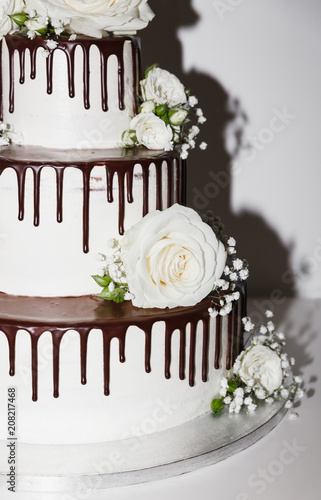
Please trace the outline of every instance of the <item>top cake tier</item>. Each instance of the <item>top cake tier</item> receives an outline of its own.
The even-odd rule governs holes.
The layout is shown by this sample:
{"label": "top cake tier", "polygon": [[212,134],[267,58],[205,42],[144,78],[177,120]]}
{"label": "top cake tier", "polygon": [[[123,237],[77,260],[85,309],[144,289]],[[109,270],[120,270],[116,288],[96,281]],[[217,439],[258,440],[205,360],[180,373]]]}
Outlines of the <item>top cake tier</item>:
{"label": "top cake tier", "polygon": [[25,145],[39,145],[51,148],[73,149],[114,148],[120,146],[123,132],[128,128],[131,119],[137,112],[137,98],[140,73],[140,42],[138,37],[107,37],[99,39],[81,36],[72,41],[68,37],[59,39],[56,47],[49,50],[44,37],[38,37],[32,40],[19,34],[6,36],[0,43],[0,63],[1,67],[0,92],[2,99],[0,110],[0,121],[9,124],[15,133],[21,134]]}

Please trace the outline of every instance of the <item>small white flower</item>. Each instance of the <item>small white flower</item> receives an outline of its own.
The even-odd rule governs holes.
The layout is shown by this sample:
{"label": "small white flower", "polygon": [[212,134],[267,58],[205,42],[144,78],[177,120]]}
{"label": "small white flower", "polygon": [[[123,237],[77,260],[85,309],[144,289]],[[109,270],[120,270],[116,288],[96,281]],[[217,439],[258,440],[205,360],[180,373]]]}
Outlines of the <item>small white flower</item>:
{"label": "small white flower", "polygon": [[190,139],[194,139],[200,132],[200,128],[198,126],[194,125],[194,127],[193,125],[189,131],[188,136]]}
{"label": "small white flower", "polygon": [[134,296],[132,293],[128,292],[126,292],[124,297],[125,301],[133,300]]}
{"label": "small white flower", "polygon": [[204,124],[207,120],[207,118],[203,116],[200,116],[198,119],[198,123],[200,124]]}
{"label": "small white flower", "polygon": [[282,389],[280,393],[282,398],[285,399],[287,399],[289,396],[289,391],[286,389]]}
{"label": "small white flower", "polygon": [[281,365],[283,369],[288,368],[290,364],[289,365],[289,361],[285,360],[281,362]]}
{"label": "small white flower", "polygon": [[250,406],[248,405],[252,404],[252,397],[249,396],[244,399],[244,403],[246,406]]}
{"label": "small white flower", "polygon": [[233,266],[234,270],[238,271],[242,269],[243,267],[243,261],[241,259],[237,258],[238,259],[233,260]]}
{"label": "small white flower", "polygon": [[267,329],[263,324],[260,328],[259,332],[263,335],[265,335],[268,331]]}
{"label": "small white flower", "polygon": [[232,402],[232,400],[231,396],[228,396],[224,398],[223,402],[228,405]]}
{"label": "small white flower", "polygon": [[196,111],[196,116],[200,117],[204,115],[203,110],[201,108],[197,108]]}
{"label": "small white flower", "polygon": [[58,46],[58,42],[54,40],[50,40],[50,39],[46,41],[46,44],[49,49],[49,50],[53,50]]}
{"label": "small white flower", "polygon": [[194,96],[190,96],[188,100],[189,105],[193,108],[194,107],[198,104],[198,99]]}
{"label": "small white flower", "polygon": [[233,247],[228,247],[228,248],[227,250],[229,255],[237,254],[236,253],[236,249]]}
{"label": "small white flower", "polygon": [[302,383],[302,378],[299,376],[294,376],[294,382],[299,384]]}
{"label": "small white flower", "polygon": [[298,414],[295,412],[291,412],[289,415],[289,419],[292,420],[296,420],[298,418]]}
{"label": "small white flower", "polygon": [[273,322],[271,321],[270,321],[267,323],[267,327],[270,333],[271,333],[275,330],[275,326]]}
{"label": "small white flower", "polygon": [[299,389],[296,393],[297,397],[300,399],[302,399],[304,396],[304,391],[301,389]]}
{"label": "small white flower", "polygon": [[236,246],[236,241],[233,237],[229,237],[229,240],[228,238],[227,243],[228,245],[234,247],[232,246]]}
{"label": "small white flower", "polygon": [[35,39],[36,35],[37,34],[33,31],[31,30],[30,29],[27,33],[28,38],[32,40]]}
{"label": "small white flower", "polygon": [[249,274],[249,270],[247,269],[243,269],[241,270],[239,275],[241,280],[246,280],[248,278]]}
{"label": "small white flower", "polygon": [[275,350],[279,348],[279,344],[276,342],[275,342],[271,344],[270,347],[271,349]]}
{"label": "small white flower", "polygon": [[244,394],[244,390],[240,387],[238,387],[234,392],[235,396],[242,397],[243,399]]}
{"label": "small white flower", "polygon": [[246,332],[249,332],[253,330],[254,328],[254,324],[250,321],[248,321],[244,323],[244,328]]}
{"label": "small white flower", "polygon": [[111,282],[108,287],[109,292],[113,292],[115,289],[115,284],[112,282]]}
{"label": "small white flower", "polygon": [[224,270],[224,273],[227,277],[229,275],[231,271],[230,270],[229,266],[226,266]]}
{"label": "small white flower", "polygon": [[251,403],[248,407],[248,411],[252,413],[253,412],[256,410],[257,406],[258,405],[252,404]]}
{"label": "small white flower", "polygon": [[295,364],[295,358],[291,357],[289,361],[291,366],[294,366]]}
{"label": "small white flower", "polygon": [[229,303],[225,305],[221,308],[220,313],[221,316],[225,316],[229,314],[232,310],[232,303]]}
{"label": "small white flower", "polygon": [[37,13],[36,14],[36,10],[32,9],[29,11],[29,17],[32,18],[36,17]]}
{"label": "small white flower", "polygon": [[207,143],[203,141],[199,146],[200,149],[202,150],[206,150],[208,146],[208,145]]}
{"label": "small white flower", "polygon": [[259,388],[255,390],[255,393],[258,399],[265,399],[266,397],[266,392],[261,388]]}
{"label": "small white flower", "polygon": [[69,41],[75,41],[77,39],[77,35],[75,34],[73,34],[69,37]]}
{"label": "small white flower", "polygon": [[287,402],[286,400],[285,407],[287,409],[289,409],[293,407],[293,405],[292,401],[288,400]]}
{"label": "small white flower", "polygon": [[277,334],[277,336],[280,340],[284,340],[285,338],[285,337],[284,333],[281,332]]}
{"label": "small white flower", "polygon": [[265,316],[268,318],[272,318],[274,315],[272,311],[270,310],[266,310],[265,312]]}
{"label": "small white flower", "polygon": [[274,402],[274,398],[273,397],[269,397],[265,399],[265,402],[268,404],[272,404]]}
{"label": "small white flower", "polygon": [[237,281],[238,277],[237,273],[233,272],[230,274],[230,277],[231,281]]}
{"label": "small white flower", "polygon": [[209,308],[209,311],[208,309],[210,317],[214,318],[218,316],[218,311],[212,308]]}

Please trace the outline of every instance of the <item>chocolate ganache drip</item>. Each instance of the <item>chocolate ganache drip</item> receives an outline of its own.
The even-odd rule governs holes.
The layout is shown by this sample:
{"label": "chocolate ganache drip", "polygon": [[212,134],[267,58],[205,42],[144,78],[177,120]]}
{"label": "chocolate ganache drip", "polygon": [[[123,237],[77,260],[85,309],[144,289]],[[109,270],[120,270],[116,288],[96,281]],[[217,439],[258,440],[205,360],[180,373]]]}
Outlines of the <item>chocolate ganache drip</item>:
{"label": "chocolate ganache drip", "polygon": [[[70,330],[77,330],[80,340],[80,381],[84,386],[87,382],[87,349],[89,336],[92,330],[101,329],[103,341],[102,361],[104,368],[104,384],[103,391],[106,396],[110,395],[111,365],[111,341],[117,338],[119,346],[119,362],[124,363],[126,359],[126,337],[131,334],[128,330],[130,326],[137,326],[145,337],[145,371],[149,374],[152,370],[151,355],[152,349],[153,327],[156,322],[164,321],[164,378],[171,379],[171,364],[174,356],[178,356],[179,366],[179,379],[184,380],[188,370],[188,382],[191,387],[195,384],[196,370],[196,343],[201,342],[202,347],[201,378],[204,383],[208,380],[209,362],[217,369],[224,367],[229,369],[242,348],[243,336],[240,318],[240,309],[237,302],[227,317],[227,336],[226,359],[222,359],[223,318],[216,317],[215,340],[210,351],[210,326],[211,320],[208,313],[209,301],[205,300],[193,307],[183,307],[169,310],[143,309],[134,308],[130,302],[119,304],[103,301],[95,297],[46,298],[20,297],[0,293],[0,329],[7,338],[9,350],[9,376],[15,375],[16,339],[18,330],[25,330],[30,334],[31,349],[32,398],[35,402],[38,398],[38,342],[44,332],[50,332],[52,337],[53,385],[53,397],[59,397],[60,346],[64,335]],[[179,330],[179,353],[173,352],[172,337],[175,330]],[[189,352],[186,360],[186,348]],[[199,323],[204,326],[198,328]]]}
{"label": "chocolate ganache drip", "polygon": [[[131,44],[133,68],[132,78],[133,82],[132,92],[134,105],[133,113],[137,115],[137,100],[140,65],[140,42],[138,38],[132,37],[111,37],[100,39],[78,36],[76,40],[72,41],[60,37],[57,47],[49,51],[46,63],[47,93],[51,95],[54,91],[53,81],[55,52],[59,50],[64,52],[66,56],[68,79],[68,90],[70,98],[75,97],[75,54],[77,47],[81,47],[83,54],[83,91],[84,109],[90,109],[90,51],[93,46],[97,47],[100,55],[101,75],[101,104],[103,112],[108,110],[107,67],[110,56],[116,56],[118,65],[118,103],[120,111],[124,109],[124,78],[125,74],[124,49],[126,41]],[[37,75],[37,52],[40,47],[47,51],[46,41],[42,36],[32,40],[25,36],[17,35],[9,35],[5,37],[9,55],[9,112],[13,114],[15,106],[14,90],[15,86],[15,52],[19,54],[19,83],[24,84],[26,77],[26,51],[28,50],[30,58],[30,79],[35,79]],[[0,108],[0,119],[3,119],[2,65],[0,60],[1,73],[0,78],[0,95],[1,99]],[[0,58],[2,53],[2,40],[0,46]]]}
{"label": "chocolate ganache drip", "polygon": [[[25,189],[26,173],[28,169],[32,169],[34,182],[34,225],[39,226],[41,218],[40,208],[41,186],[41,174],[44,167],[52,167],[56,172],[57,212],[57,222],[61,223],[63,219],[63,206],[64,174],[66,167],[72,167],[82,172],[83,182],[83,249],[84,253],[89,253],[90,221],[90,182],[92,170],[96,167],[100,167],[105,170],[107,185],[107,203],[114,203],[113,191],[116,181],[118,189],[118,226],[119,234],[123,235],[125,231],[124,223],[126,207],[126,203],[131,204],[134,200],[133,192],[134,174],[135,165],[139,164],[142,169],[143,197],[142,204],[142,217],[149,213],[150,199],[150,192],[149,188],[151,167],[156,169],[156,208],[160,210],[175,203],[186,204],[186,188],[185,184],[186,168],[186,162],[181,160],[178,152],[149,151],[144,149],[130,150],[106,150],[84,151],[80,152],[72,150],[68,153],[64,151],[52,150],[36,147],[16,147],[12,146],[0,149],[0,176],[7,167],[15,170],[17,176],[18,196],[18,218],[21,222],[24,218]],[[166,204],[163,208],[162,197],[166,185]]]}

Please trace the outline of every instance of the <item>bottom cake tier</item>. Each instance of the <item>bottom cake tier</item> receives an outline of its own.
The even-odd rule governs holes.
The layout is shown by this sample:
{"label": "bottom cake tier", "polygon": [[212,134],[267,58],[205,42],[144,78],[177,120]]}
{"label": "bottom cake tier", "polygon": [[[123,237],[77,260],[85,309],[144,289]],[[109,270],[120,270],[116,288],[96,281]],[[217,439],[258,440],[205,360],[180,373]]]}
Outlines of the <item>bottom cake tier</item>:
{"label": "bottom cake tier", "polygon": [[141,436],[165,430],[192,420],[209,410],[211,401],[219,392],[222,377],[227,375],[243,345],[241,319],[245,314],[245,299],[244,294],[226,317],[211,318],[208,312],[209,300],[205,300],[196,306],[164,310],[135,308],[129,303],[118,304],[103,301],[95,297],[61,298],[29,298],[0,294],[0,378],[1,382],[0,415],[0,440],[7,438],[8,388],[16,387],[17,435],[20,442],[46,444],[66,444],[104,442]]}

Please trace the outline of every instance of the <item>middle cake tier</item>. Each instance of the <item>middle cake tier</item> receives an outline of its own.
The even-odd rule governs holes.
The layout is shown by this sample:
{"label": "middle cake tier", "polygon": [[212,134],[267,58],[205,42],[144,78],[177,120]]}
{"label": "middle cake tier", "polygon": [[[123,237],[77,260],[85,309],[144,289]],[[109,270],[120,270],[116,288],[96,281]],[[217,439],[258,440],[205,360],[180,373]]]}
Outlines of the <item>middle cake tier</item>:
{"label": "middle cake tier", "polygon": [[122,149],[79,151],[51,150],[39,147],[22,147],[12,146],[0,148],[0,212],[7,217],[1,217],[0,232],[2,255],[0,266],[0,292],[28,296],[79,296],[97,292],[97,286],[91,277],[99,267],[97,256],[106,249],[108,240],[118,237],[152,210],[168,208],[175,203],[185,204],[186,190],[186,165],[177,152],[150,151],[142,148],[129,150]]}

